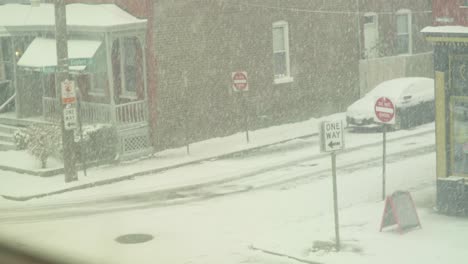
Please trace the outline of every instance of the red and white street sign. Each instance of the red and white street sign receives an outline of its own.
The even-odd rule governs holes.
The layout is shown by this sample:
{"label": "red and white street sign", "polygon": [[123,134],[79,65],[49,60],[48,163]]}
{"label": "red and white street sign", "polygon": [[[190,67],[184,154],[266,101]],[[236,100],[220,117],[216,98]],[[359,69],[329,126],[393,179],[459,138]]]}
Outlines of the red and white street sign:
{"label": "red and white street sign", "polygon": [[61,83],[61,91],[62,103],[65,104],[69,104],[74,103],[76,102],[76,98],[75,85],[74,81],[70,81],[67,79]]}
{"label": "red and white street sign", "polygon": [[232,72],[232,87],[235,92],[237,92],[248,91],[249,89],[248,85],[247,72],[243,71],[240,71],[236,72]]}
{"label": "red and white street sign", "polygon": [[374,121],[379,122],[377,123],[391,124],[395,124],[395,109],[394,105],[390,99],[386,97],[381,97],[377,99],[377,100],[374,107],[375,115]]}

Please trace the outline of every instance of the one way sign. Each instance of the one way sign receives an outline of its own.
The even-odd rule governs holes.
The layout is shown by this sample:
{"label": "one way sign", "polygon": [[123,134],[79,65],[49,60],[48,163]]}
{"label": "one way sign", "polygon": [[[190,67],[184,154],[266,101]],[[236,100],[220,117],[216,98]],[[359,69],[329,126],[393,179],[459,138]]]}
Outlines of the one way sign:
{"label": "one way sign", "polygon": [[340,150],[344,149],[343,125],[342,121],[323,121],[320,125],[321,150],[321,152],[331,152]]}

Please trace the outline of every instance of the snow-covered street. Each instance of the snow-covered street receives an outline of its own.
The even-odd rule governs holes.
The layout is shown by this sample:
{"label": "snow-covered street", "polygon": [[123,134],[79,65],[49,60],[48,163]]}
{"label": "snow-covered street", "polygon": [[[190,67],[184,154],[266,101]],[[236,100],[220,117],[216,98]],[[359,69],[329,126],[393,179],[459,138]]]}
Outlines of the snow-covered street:
{"label": "snow-covered street", "polygon": [[[299,260],[322,263],[438,263],[458,263],[458,259],[466,258],[468,254],[462,247],[463,231],[468,235],[468,223],[462,219],[438,215],[433,209],[435,197],[435,154],[433,150],[434,138],[432,133],[426,133],[434,124],[428,124],[409,131],[389,132],[387,178],[387,194],[400,189],[410,191],[416,203],[422,226],[402,235],[390,228],[380,234],[379,227],[384,205],[381,199],[381,147],[378,143],[381,133],[347,133],[348,150],[367,143],[377,143],[337,155],[338,191],[343,249],[340,253],[323,251],[334,239],[332,196],[329,156],[318,154],[317,138],[312,138],[294,141],[271,147],[243,156],[207,162],[125,182],[23,202],[3,202],[0,232],[22,246],[33,245],[62,256],[99,263],[295,263]],[[172,186],[156,186],[158,177],[204,174],[209,178],[221,174],[229,174],[236,179],[215,185],[201,186],[195,189],[179,190],[171,195],[162,196],[155,192]],[[155,239],[141,244],[119,244],[115,240],[118,236],[135,233],[151,234]],[[254,248],[295,256],[298,260],[269,254]],[[408,136],[408,132],[419,135],[392,141],[395,135]]]}

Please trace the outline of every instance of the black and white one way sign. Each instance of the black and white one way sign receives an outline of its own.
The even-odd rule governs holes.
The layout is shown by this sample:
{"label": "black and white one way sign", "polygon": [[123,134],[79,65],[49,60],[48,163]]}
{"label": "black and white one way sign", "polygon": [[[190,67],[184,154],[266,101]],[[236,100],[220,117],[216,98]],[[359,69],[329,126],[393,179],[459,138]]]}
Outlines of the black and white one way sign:
{"label": "black and white one way sign", "polygon": [[331,152],[340,150],[344,149],[343,126],[342,121],[325,121],[321,123],[320,127],[321,149],[322,152]]}

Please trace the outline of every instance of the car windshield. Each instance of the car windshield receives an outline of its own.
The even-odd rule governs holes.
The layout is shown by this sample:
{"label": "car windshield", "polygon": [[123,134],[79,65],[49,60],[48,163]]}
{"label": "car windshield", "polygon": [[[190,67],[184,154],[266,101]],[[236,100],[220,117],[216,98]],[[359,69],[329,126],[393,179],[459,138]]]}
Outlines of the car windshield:
{"label": "car windshield", "polygon": [[468,234],[468,45],[467,1],[457,0],[276,0],[0,0],[0,263],[223,264],[299,263],[330,264],[384,263],[464,264],[468,256],[464,241]]}

